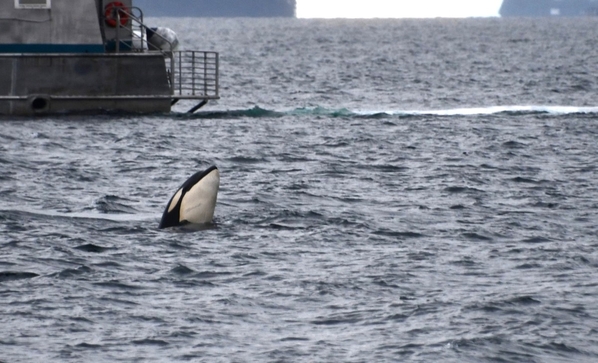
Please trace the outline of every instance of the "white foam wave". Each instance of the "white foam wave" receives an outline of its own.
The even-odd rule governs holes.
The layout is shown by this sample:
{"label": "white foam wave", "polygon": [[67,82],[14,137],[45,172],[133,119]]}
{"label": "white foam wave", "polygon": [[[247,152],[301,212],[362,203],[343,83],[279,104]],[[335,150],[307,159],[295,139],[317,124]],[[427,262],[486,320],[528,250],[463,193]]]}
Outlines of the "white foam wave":
{"label": "white foam wave", "polygon": [[457,116],[461,115],[465,116],[474,115],[489,115],[501,113],[546,113],[556,115],[560,115],[584,113],[598,113],[598,107],[557,106],[527,105],[514,105],[510,106],[497,106],[483,107],[461,108],[433,110],[395,110],[373,111],[367,111],[363,110],[355,111],[356,114],[365,116],[379,114],[384,114],[400,116],[403,115],[424,115],[447,116]]}

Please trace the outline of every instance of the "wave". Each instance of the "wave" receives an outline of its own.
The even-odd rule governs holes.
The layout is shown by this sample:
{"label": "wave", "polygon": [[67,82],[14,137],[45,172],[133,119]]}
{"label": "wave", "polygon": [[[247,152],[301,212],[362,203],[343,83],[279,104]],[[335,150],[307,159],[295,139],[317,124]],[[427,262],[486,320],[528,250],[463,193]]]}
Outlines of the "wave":
{"label": "wave", "polygon": [[136,213],[124,213],[108,214],[101,212],[89,212],[85,211],[75,212],[64,212],[16,206],[12,207],[9,206],[0,208],[0,213],[7,215],[13,214],[17,214],[42,217],[57,218],[83,219],[86,220],[104,220],[116,222],[144,221],[155,220],[160,216],[158,214]]}
{"label": "wave", "polygon": [[[491,106],[489,107],[461,108],[438,110],[412,111],[405,112],[406,115],[424,115],[447,116],[491,115],[500,114],[516,115],[541,114],[559,115],[580,114],[591,114],[598,113],[598,107],[586,107],[564,106]],[[390,111],[390,114],[401,115],[401,111],[395,112]]]}
{"label": "wave", "polygon": [[460,108],[429,110],[353,110],[346,108],[304,107],[287,110],[271,110],[256,106],[248,109],[213,111],[201,111],[193,114],[177,113],[172,114],[179,118],[221,119],[240,118],[278,118],[290,116],[302,117],[323,116],[333,118],[399,118],[429,116],[439,116],[444,117],[502,115],[512,116],[529,115],[551,115],[555,116],[585,114],[598,114],[598,107],[523,105],[513,105],[511,106],[499,106]]}

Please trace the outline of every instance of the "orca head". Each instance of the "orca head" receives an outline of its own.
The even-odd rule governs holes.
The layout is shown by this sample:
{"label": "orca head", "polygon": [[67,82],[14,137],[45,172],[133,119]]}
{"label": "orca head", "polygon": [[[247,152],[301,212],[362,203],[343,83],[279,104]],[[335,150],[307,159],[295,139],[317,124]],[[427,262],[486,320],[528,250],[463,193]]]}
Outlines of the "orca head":
{"label": "orca head", "polygon": [[199,225],[211,223],[213,218],[219,186],[220,177],[219,172],[216,166],[212,166],[204,171],[198,172],[194,174],[186,180],[170,199],[166,206],[158,228],[160,229],[191,224]]}

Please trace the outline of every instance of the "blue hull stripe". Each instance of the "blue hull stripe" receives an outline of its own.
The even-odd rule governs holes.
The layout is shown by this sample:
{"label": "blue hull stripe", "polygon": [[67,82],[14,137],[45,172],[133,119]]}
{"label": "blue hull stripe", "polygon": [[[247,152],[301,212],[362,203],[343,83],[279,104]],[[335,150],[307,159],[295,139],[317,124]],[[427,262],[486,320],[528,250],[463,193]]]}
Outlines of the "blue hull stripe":
{"label": "blue hull stripe", "polygon": [[0,53],[105,53],[104,45],[100,44],[0,44]]}

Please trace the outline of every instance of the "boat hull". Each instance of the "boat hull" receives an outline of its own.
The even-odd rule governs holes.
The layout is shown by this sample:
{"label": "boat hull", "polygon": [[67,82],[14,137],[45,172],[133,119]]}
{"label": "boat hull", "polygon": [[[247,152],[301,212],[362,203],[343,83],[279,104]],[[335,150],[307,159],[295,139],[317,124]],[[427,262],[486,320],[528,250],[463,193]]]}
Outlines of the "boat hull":
{"label": "boat hull", "polygon": [[162,54],[135,53],[105,54],[74,54],[37,54],[0,54],[0,114],[9,115],[28,115],[43,114],[114,111],[143,113],[168,112],[173,98],[165,66],[165,60]]}

